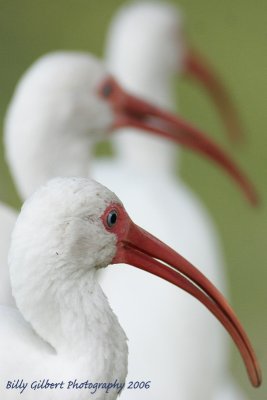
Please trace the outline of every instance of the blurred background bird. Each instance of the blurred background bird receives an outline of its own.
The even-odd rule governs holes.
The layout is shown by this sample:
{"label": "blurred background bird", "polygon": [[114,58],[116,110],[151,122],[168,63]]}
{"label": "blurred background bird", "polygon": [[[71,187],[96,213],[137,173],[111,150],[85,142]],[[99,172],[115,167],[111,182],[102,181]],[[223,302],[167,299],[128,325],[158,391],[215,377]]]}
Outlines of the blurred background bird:
{"label": "blurred background bird", "polygon": [[[228,344],[217,324],[195,306],[193,301],[167,287],[164,283],[149,279],[140,271],[133,271],[126,266],[119,270],[108,269],[102,272],[100,281],[129,337],[129,367],[128,379],[133,380],[135,376],[149,376],[153,383],[149,394],[144,391],[137,393],[140,400],[151,396],[156,400],[166,396],[170,399],[195,399],[240,398],[229,377]],[[93,165],[93,176],[103,184],[108,185],[123,198],[138,222],[156,233],[159,237],[184,254],[203,269],[210,279],[216,281],[222,291],[226,291],[222,252],[218,242],[218,236],[206,211],[199,202],[195,194],[189,190],[180,179],[174,179],[175,162],[179,158],[173,143],[127,128],[119,131],[112,141],[116,158],[105,162],[101,160]],[[205,72],[205,76],[215,75],[191,52],[185,35],[182,13],[174,6],[161,2],[144,1],[131,3],[120,8],[113,18],[107,34],[106,58],[109,69],[123,86],[136,95],[142,96],[155,104],[171,109],[175,108],[173,84],[175,77],[194,73],[193,66]],[[136,392],[122,393],[122,399],[135,398]],[[138,320],[142,328],[131,320],[137,306]],[[219,101],[218,107],[221,111],[225,103]],[[163,344],[170,342],[169,353]],[[183,323],[177,323],[176,315],[180,316]],[[164,372],[155,359],[164,364]],[[228,102],[226,109],[231,112],[225,116],[232,115]],[[150,314],[149,325],[144,324]],[[138,295],[133,302],[133,296],[138,290]],[[219,90],[215,94],[221,99],[221,94]],[[202,368],[203,377],[199,372]]]}
{"label": "blurred background bird", "polygon": [[[234,4],[228,0],[222,3],[211,3],[207,0],[203,0],[200,4],[193,1],[179,1],[186,16],[188,29],[194,43],[206,53],[220,71],[239,105],[242,119],[247,132],[246,146],[238,156],[242,164],[247,166],[261,193],[263,204],[266,197],[265,173],[265,113],[266,93],[263,88],[266,81],[266,58],[265,54],[266,22],[266,5],[262,3],[255,5],[239,1]],[[262,321],[265,312],[266,296],[265,284],[266,272],[265,264],[266,256],[265,236],[267,220],[265,207],[256,213],[245,204],[241,204],[239,194],[226,179],[221,180],[221,191],[212,190],[219,177],[216,171],[193,155],[182,155],[181,168],[183,177],[194,189],[208,206],[219,227],[223,237],[232,286],[232,301],[246,326],[252,334],[252,339],[258,343],[257,351],[266,370],[266,320]],[[30,0],[22,4],[18,1],[2,3],[0,16],[1,42],[1,112],[3,116],[17,80],[24,70],[39,56],[48,51],[56,49],[81,49],[93,51],[100,55],[104,45],[106,31],[111,17],[122,1],[111,1],[107,3],[78,0],[73,6],[62,1],[48,3],[44,6]],[[218,139],[223,131],[221,121],[211,109],[209,99],[194,87],[184,82],[179,84],[180,108],[186,117],[203,126],[207,132],[218,132]],[[10,205],[19,206],[19,201],[14,189],[5,164],[1,156],[1,179],[0,196],[2,201]],[[254,399],[266,399],[266,393],[264,387],[250,396]],[[241,375],[240,380],[248,394],[250,389]]]}

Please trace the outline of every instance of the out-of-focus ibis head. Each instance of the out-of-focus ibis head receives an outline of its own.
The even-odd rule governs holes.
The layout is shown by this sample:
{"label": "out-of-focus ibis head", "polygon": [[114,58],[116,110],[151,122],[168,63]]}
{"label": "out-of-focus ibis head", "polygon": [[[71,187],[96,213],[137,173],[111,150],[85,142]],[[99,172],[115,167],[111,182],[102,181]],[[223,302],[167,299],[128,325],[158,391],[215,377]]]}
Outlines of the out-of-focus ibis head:
{"label": "out-of-focus ibis head", "polygon": [[230,139],[234,141],[241,140],[243,133],[243,128],[234,104],[218,73],[210,66],[200,52],[192,48],[184,28],[182,11],[170,4],[158,1],[140,1],[121,7],[113,19],[108,34],[106,54],[109,66],[112,72],[126,88],[135,90],[137,94],[144,95],[148,92],[157,93],[156,99],[160,105],[161,96],[166,96],[166,90],[170,91],[173,87],[173,78],[182,74],[199,82],[211,97],[217,108]]}
{"label": "out-of-focus ibis head", "polygon": [[[107,43],[107,58],[112,71],[116,74],[120,72],[123,67],[127,71],[135,70],[135,74],[140,68],[140,75],[142,74],[147,78],[154,79],[171,75],[184,69],[185,47],[183,27],[183,17],[181,12],[173,5],[161,2],[155,2],[151,1],[145,2],[140,1],[123,7],[119,11],[113,20],[108,34]],[[139,60],[143,60],[142,64]]]}
{"label": "out-of-focus ibis head", "polygon": [[[49,128],[51,137],[62,135],[74,134],[88,136],[92,137],[95,133],[104,132],[112,122],[113,117],[109,105],[96,95],[98,86],[107,74],[106,68],[97,58],[88,53],[68,52],[54,52],[46,55],[37,60],[27,71],[19,82],[10,105],[6,119],[7,139],[10,135],[10,131],[15,131],[20,121],[22,128],[36,129],[32,136],[39,137],[42,133],[49,137]],[[20,135],[23,136],[23,130]]]}
{"label": "out-of-focus ibis head", "polygon": [[27,198],[39,186],[55,176],[87,176],[89,160],[89,144],[122,127],[132,127],[160,136],[194,150],[211,159],[225,169],[241,186],[253,203],[257,202],[254,190],[227,155],[209,139],[198,130],[179,117],[173,115],[133,95],[124,89],[107,71],[104,64],[89,54],[67,52],[65,53],[54,53],[42,58],[32,66],[19,83],[7,114],[5,129],[6,157],[23,198]]}

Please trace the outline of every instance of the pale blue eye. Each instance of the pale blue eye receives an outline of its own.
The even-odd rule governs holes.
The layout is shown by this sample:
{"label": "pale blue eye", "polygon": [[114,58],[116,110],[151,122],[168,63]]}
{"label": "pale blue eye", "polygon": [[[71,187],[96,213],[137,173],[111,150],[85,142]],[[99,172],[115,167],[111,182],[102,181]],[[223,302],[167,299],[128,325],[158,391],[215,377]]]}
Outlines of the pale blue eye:
{"label": "pale blue eye", "polygon": [[113,210],[108,214],[107,219],[107,223],[109,227],[113,227],[116,224],[118,215],[117,216],[117,212],[114,210]]}

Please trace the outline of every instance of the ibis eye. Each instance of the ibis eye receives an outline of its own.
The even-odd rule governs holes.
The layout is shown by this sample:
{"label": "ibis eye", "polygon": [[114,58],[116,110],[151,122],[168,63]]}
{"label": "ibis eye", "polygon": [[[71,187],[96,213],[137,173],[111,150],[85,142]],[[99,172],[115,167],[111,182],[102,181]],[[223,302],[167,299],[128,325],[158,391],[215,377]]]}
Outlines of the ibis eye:
{"label": "ibis eye", "polygon": [[107,223],[109,227],[113,227],[116,223],[117,221],[118,215],[116,211],[117,210],[113,210],[108,214],[107,219]]}
{"label": "ibis eye", "polygon": [[111,94],[113,90],[113,87],[111,83],[108,83],[104,85],[102,89],[102,95],[106,98],[108,98]]}

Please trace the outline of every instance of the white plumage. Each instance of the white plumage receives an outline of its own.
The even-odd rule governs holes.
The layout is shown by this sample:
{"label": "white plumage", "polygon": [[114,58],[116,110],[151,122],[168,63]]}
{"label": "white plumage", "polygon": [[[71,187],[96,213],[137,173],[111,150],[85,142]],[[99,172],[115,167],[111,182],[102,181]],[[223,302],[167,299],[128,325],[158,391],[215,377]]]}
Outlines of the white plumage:
{"label": "white plumage", "polygon": [[[88,173],[90,146],[112,123],[113,116],[109,106],[96,95],[97,86],[106,75],[106,69],[95,57],[85,53],[58,52],[46,55],[35,62],[23,76],[17,86],[6,115],[4,126],[4,134],[5,156],[8,163],[18,191],[24,200],[49,179],[56,176],[81,176],[86,177]],[[0,212],[1,222],[1,237],[0,258],[2,266],[0,284],[0,304],[13,304],[8,276],[7,256],[10,240],[10,235],[16,219],[16,212],[1,204]]]}
{"label": "white plumage", "polygon": [[11,233],[15,223],[17,216],[16,212],[10,208],[2,204],[0,204],[0,257],[1,272],[0,295],[0,304],[4,305],[14,304],[14,300],[11,294],[10,282],[8,264],[7,266],[8,252],[10,241]]}
{"label": "white plumage", "polygon": [[[17,306],[20,311],[7,307],[0,307],[0,353],[2,363],[0,393],[2,399],[80,399],[116,399],[117,393],[114,389],[107,395],[104,390],[100,390],[94,395],[90,395],[90,390],[66,390],[67,382],[76,379],[80,383],[88,380],[92,382],[124,382],[127,371],[127,350],[126,337],[96,279],[95,268],[109,264],[114,256],[116,244],[115,235],[104,230],[100,218],[106,207],[112,202],[120,203],[117,197],[110,191],[93,181],[82,179],[56,179],[43,187],[26,202],[18,219],[13,233],[9,259],[12,286]],[[30,383],[48,378],[51,382],[65,382],[64,390],[30,390]],[[7,382],[20,378],[29,384],[21,396],[17,390],[6,389]]]}
{"label": "white plumage", "polygon": [[[2,363],[0,378],[0,396],[7,400],[23,398],[28,400],[85,399],[112,400],[117,399],[119,388],[115,386],[107,392],[107,385],[116,382],[123,387],[127,372],[127,338],[97,280],[96,270],[122,261],[159,276],[186,290],[202,302],[221,321],[233,338],[237,335],[240,339],[238,347],[244,358],[253,384],[259,386],[260,374],[252,347],[232,310],[213,285],[182,257],[131,221],[122,204],[115,194],[96,182],[85,178],[55,178],[42,187],[24,203],[13,232],[9,256],[11,284],[17,307],[0,306],[0,355]],[[106,385],[93,393],[84,386],[79,390],[72,387],[69,382]],[[33,387],[42,381],[52,383],[56,386],[36,391]],[[17,381],[21,382],[18,389],[10,386]],[[163,349],[168,349],[173,343],[166,342]],[[151,319],[149,315],[146,322],[144,329]]]}
{"label": "white plumage", "polygon": [[[91,145],[105,134],[113,130],[117,119],[124,115],[127,124],[131,125],[131,121],[135,122],[134,118],[149,122],[151,115],[146,115],[143,103],[139,103],[120,88],[112,80],[112,88],[109,83],[103,90],[102,86],[108,77],[106,70],[100,62],[90,55],[77,53],[56,53],[44,57],[35,63],[22,79],[19,85],[9,109],[6,122],[5,139],[8,160],[20,192],[22,196],[28,196],[38,186],[51,177],[58,175],[68,176],[72,175],[87,176]],[[132,187],[136,197],[136,190],[145,190],[151,198],[151,211],[153,216],[154,195],[158,196],[159,192],[166,188],[159,185],[156,191],[145,188],[146,183],[135,186],[136,180]],[[163,212],[164,205],[155,203],[154,220],[157,226],[165,224],[162,218],[158,224],[157,219]],[[122,174],[126,173],[125,179],[131,180],[131,172],[125,170]],[[177,204],[177,200],[170,193],[169,201]],[[105,96],[111,92],[117,96],[106,99]],[[181,189],[181,201],[187,196]],[[164,124],[164,118],[159,117],[158,122]],[[127,123],[127,112],[132,119]],[[170,321],[170,314],[163,320]],[[141,211],[148,215],[147,208]],[[187,368],[193,369],[190,361]],[[173,372],[173,378],[177,379],[177,375]],[[166,353],[162,348],[162,357]],[[157,112],[153,111],[156,119]],[[4,285],[2,278],[0,283]],[[216,363],[215,359],[211,361]]]}
{"label": "white plumage", "polygon": [[59,176],[77,176],[86,177],[88,173],[89,151],[93,141],[101,139],[101,134],[111,127],[114,119],[110,106],[97,95],[97,87],[108,73],[101,62],[89,54],[74,52],[56,52],[42,57],[33,64],[20,80],[17,86],[5,119],[4,136],[6,158],[21,197],[25,199],[34,192],[36,188],[52,177]]}

